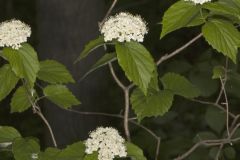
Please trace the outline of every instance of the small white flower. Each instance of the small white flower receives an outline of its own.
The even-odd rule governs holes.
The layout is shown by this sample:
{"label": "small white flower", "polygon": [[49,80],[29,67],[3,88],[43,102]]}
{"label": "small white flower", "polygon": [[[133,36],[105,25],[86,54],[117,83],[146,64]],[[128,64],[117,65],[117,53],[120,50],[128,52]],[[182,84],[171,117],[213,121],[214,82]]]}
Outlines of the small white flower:
{"label": "small white flower", "polygon": [[0,143],[0,148],[5,148],[13,144],[11,143],[13,142],[6,142],[4,143]]}
{"label": "small white flower", "polygon": [[14,49],[18,49],[21,47],[21,43],[27,42],[27,38],[30,37],[31,33],[31,28],[27,25],[19,20],[9,20],[11,21],[6,21],[0,24],[0,47],[11,47]]}
{"label": "small white flower", "polygon": [[34,160],[38,159],[38,154],[36,153],[32,153],[31,156],[32,160]]}
{"label": "small white flower", "polygon": [[116,156],[121,157],[126,157],[127,155],[126,148],[124,144],[125,140],[121,137],[116,129],[110,127],[102,128],[104,127],[99,127],[94,131],[90,133],[89,138],[85,141],[86,148],[85,152],[88,154],[91,154],[96,151],[98,152],[98,160],[113,160]]}
{"label": "small white flower", "polygon": [[100,30],[104,37],[105,42],[109,41],[116,40],[120,42],[124,42],[124,41],[128,42],[132,40],[135,41],[139,42],[143,42],[144,36],[144,35],[148,33],[148,29],[147,29],[145,21],[139,16],[133,16],[132,14],[123,12],[113,16],[109,17],[104,23]]}
{"label": "small white flower", "polygon": [[207,2],[211,2],[211,0],[184,0],[187,1],[191,1],[195,3],[196,4],[203,4]]}

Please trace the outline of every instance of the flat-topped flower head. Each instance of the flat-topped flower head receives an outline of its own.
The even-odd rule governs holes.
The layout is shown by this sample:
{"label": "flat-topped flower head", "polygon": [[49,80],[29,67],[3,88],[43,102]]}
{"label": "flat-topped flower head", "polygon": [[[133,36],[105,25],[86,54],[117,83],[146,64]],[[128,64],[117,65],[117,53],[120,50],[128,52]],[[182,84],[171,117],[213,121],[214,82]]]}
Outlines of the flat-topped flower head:
{"label": "flat-topped flower head", "polygon": [[104,37],[105,42],[116,40],[120,42],[128,42],[132,40],[135,41],[139,42],[143,42],[144,38],[144,35],[148,33],[148,28],[147,30],[146,22],[139,16],[135,16],[129,13],[122,12],[114,16],[109,17],[104,23],[100,30]]}
{"label": "flat-topped flower head", "polygon": [[184,0],[187,1],[191,1],[196,4],[203,4],[207,2],[211,2],[211,0]]}
{"label": "flat-topped flower head", "polygon": [[28,25],[24,23],[19,20],[9,20],[11,21],[6,21],[1,23],[0,26],[0,47],[11,47],[14,49],[18,49],[21,47],[21,43],[27,42],[27,38],[30,37],[31,33],[31,29]]}
{"label": "flat-topped flower head", "polygon": [[88,139],[85,141],[86,148],[85,152],[88,154],[92,154],[94,152],[98,152],[98,160],[112,160],[116,157],[126,157],[127,155],[126,148],[124,144],[125,140],[121,137],[116,129],[110,127],[102,128],[104,127],[100,127],[93,131],[91,132]]}

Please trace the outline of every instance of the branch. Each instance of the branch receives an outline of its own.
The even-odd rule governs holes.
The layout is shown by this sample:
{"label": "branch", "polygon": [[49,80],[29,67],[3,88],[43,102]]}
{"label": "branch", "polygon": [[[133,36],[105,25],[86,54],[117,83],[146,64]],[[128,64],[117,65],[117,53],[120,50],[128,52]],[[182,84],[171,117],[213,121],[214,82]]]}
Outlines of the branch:
{"label": "branch", "polygon": [[220,80],[223,90],[224,97],[225,99],[225,103],[224,103],[226,107],[226,124],[227,132],[228,136],[230,136],[229,125],[229,104],[227,95],[225,87],[225,85],[222,78],[220,76]]}
{"label": "branch", "polygon": [[221,144],[219,147],[218,151],[215,157],[215,160],[219,160],[220,155],[223,148],[224,144]]}
{"label": "branch", "polygon": [[58,148],[57,147],[57,145],[55,137],[52,129],[51,126],[47,120],[42,113],[40,108],[37,104],[37,101],[41,99],[39,98],[37,98],[36,101],[33,101],[32,97],[34,96],[32,94],[28,87],[28,84],[22,79],[23,86],[24,86],[27,92],[27,96],[29,101],[31,104],[33,111],[33,113],[37,114],[43,121],[47,127],[51,136],[51,138],[53,142],[54,147]]}
{"label": "branch", "polygon": [[124,126],[125,134],[127,138],[128,141],[131,141],[129,128],[128,124],[129,118],[128,120],[130,104],[129,103],[129,95],[130,87],[127,87],[120,81],[115,72],[111,62],[107,63],[109,64],[109,68],[113,78],[120,88],[123,90],[124,94],[125,105],[124,116]]}
{"label": "branch", "polygon": [[160,136],[157,141],[157,145],[156,149],[155,160],[158,160],[159,153],[161,141]]}
{"label": "branch", "polygon": [[225,112],[226,113],[228,113],[231,118],[235,119],[236,117],[236,115],[230,112],[226,112],[228,111],[220,105],[213,102],[204,101],[196,99],[188,99],[194,102],[196,102],[207,105],[211,105],[216,107]]}
{"label": "branch", "polygon": [[99,27],[102,28],[102,26],[111,13],[113,9],[118,1],[119,0],[113,0],[113,1],[112,5],[111,5],[103,19],[99,24]]}
{"label": "branch", "polygon": [[156,64],[157,64],[157,66],[159,65],[166,60],[167,60],[178,54],[182,51],[188,47],[196,41],[202,37],[202,33],[201,33],[188,42],[181,47],[172,52],[173,53],[167,54],[163,56],[158,60]]}
{"label": "branch", "polygon": [[211,140],[204,140],[197,143],[185,153],[182,155],[174,159],[175,160],[182,160],[186,158],[198,148],[198,147],[203,146],[209,147],[210,146],[219,146],[233,142],[236,142],[240,140],[240,138],[236,138],[234,139],[227,139]]}
{"label": "branch", "polygon": [[129,120],[128,121],[129,117],[129,111],[130,107],[129,100],[129,90],[127,87],[124,91],[125,102],[125,106],[124,119],[124,128],[126,136],[128,141],[131,141],[130,135],[128,122]]}
{"label": "branch", "polygon": [[118,85],[122,90],[126,90],[127,88],[119,79],[116,74],[113,67],[111,62],[108,63],[111,74],[113,78]]}
{"label": "branch", "polygon": [[229,138],[224,139],[214,140],[204,140],[197,143],[185,153],[182,155],[174,159],[175,160],[182,160],[189,156],[192,152],[194,152],[198,147],[203,145],[204,146],[220,146],[222,148],[221,146],[225,144],[230,144],[228,143],[232,144],[234,142],[240,141],[240,137],[238,138],[231,139],[237,130],[240,126],[240,123],[238,123],[231,131],[228,137]]}
{"label": "branch", "polygon": [[40,110],[36,112],[37,116],[38,114],[39,116],[43,121],[46,125],[47,126],[51,136],[54,146],[55,147],[57,148],[57,145],[55,137],[52,129],[49,123],[45,117],[42,113],[41,110]]}

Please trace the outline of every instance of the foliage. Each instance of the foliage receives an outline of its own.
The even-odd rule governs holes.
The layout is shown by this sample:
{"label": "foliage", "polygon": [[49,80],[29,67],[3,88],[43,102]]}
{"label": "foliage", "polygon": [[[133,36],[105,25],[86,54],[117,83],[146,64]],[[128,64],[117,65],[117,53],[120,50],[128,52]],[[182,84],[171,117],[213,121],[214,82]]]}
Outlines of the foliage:
{"label": "foliage", "polygon": [[[158,60],[152,52],[153,48],[134,41],[124,42],[113,41],[106,43],[101,35],[87,44],[75,62],[76,63],[91,55],[95,49],[104,46],[106,53],[101,57],[97,61],[82,78],[109,64],[114,79],[121,88],[125,94],[125,100],[124,117],[117,115],[112,116],[124,119],[124,128],[128,140],[127,130],[129,130],[128,123],[132,123],[140,127],[152,135],[157,141],[157,148],[152,140],[142,138],[147,135],[137,129],[129,131],[135,131],[133,140],[137,145],[126,141],[128,157],[138,160],[152,159],[156,155],[155,159],[170,159],[182,154],[184,158],[175,158],[179,160],[186,158],[195,160],[202,159],[213,159],[217,156],[228,159],[238,159],[239,146],[234,144],[238,142],[239,125],[237,109],[229,107],[237,103],[239,96],[240,78],[238,66],[238,50],[240,46],[240,34],[239,30],[240,16],[240,0],[220,0],[199,5],[189,1],[179,0],[166,10],[162,18],[162,29],[160,36],[161,41],[167,40],[176,31],[185,28],[197,28],[201,32],[197,37],[173,52],[163,56]],[[54,60],[39,61],[37,53],[30,44],[24,43],[20,49],[16,50],[5,46],[0,54],[5,63],[0,69],[0,102],[7,97],[11,97],[11,113],[22,112],[32,109],[34,113],[40,116],[48,127],[54,143],[54,135],[38,104],[41,99],[46,99],[66,110],[81,103],[65,85],[75,82],[71,74],[64,65]],[[15,129],[8,126],[0,126],[0,153],[2,148],[8,149],[16,160],[30,160],[34,159],[47,160],[98,160],[98,153],[86,154],[84,142],[79,141],[62,149],[54,148],[45,148],[41,150],[38,140],[29,136],[25,138]],[[207,51],[201,51],[202,53],[191,58],[186,57],[176,58],[168,63],[165,62],[185,49],[202,36],[209,45]],[[113,63],[117,63],[131,85],[125,86],[117,76],[113,67]],[[131,108],[137,117],[138,122],[128,118]],[[144,126],[150,124],[155,126],[154,132]],[[159,137],[163,138],[159,149]],[[192,147],[191,154],[185,151]],[[208,106],[203,109],[203,105]],[[202,145],[207,147],[198,147]]]}

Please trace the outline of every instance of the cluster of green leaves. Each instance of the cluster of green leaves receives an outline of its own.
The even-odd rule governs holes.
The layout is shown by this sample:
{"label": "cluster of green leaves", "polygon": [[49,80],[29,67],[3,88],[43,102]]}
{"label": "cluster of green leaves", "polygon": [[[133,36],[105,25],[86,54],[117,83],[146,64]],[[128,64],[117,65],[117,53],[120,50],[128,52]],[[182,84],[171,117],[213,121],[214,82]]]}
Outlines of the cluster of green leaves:
{"label": "cluster of green leaves", "polygon": [[184,27],[190,27],[195,26],[202,25],[202,33],[206,40],[213,48],[222,53],[236,63],[237,59],[237,53],[240,46],[240,33],[237,28],[240,23],[240,0],[220,0],[216,2],[206,3],[202,5],[196,5],[192,2],[186,1],[181,0],[172,5],[164,14],[162,23],[163,27],[161,37],[162,38],[171,32]]}
{"label": "cluster of green leaves", "polygon": [[174,95],[178,95],[187,98],[191,99],[199,96],[200,94],[200,90],[184,77],[178,74],[174,73],[166,73],[163,77],[159,78],[163,86],[163,89],[157,91],[153,90],[146,96],[138,89],[134,90],[131,96],[131,101],[132,107],[135,112],[136,113],[139,120],[140,120],[145,117],[147,117],[163,115],[168,112],[168,111],[172,105],[174,99]]}
{"label": "cluster of green leaves", "polygon": [[101,46],[109,44],[111,45],[115,45],[115,51],[117,52],[111,53],[107,53],[104,55],[97,61],[95,65],[93,65],[89,72],[87,72],[85,76],[82,77],[84,77],[93,71],[101,67],[106,65],[110,62],[116,61],[117,59],[119,64],[124,71],[127,78],[140,88],[144,93],[146,95],[152,79],[156,79],[156,66],[152,57],[148,50],[141,44],[137,42],[133,42],[118,43],[120,42],[105,43],[103,37],[101,36],[96,39],[91,41],[87,44],[82,52],[76,62],[77,62],[88,56],[93,50]]}
{"label": "cluster of green leaves", "polygon": [[[6,46],[0,56],[5,59],[9,63],[4,65],[0,69],[0,79],[1,83],[0,90],[0,101],[4,99],[8,95],[9,95],[16,86],[17,88],[11,100],[11,112],[22,112],[26,110],[32,106],[37,100],[43,98],[43,97],[48,99],[57,105],[61,107],[66,108],[76,105],[80,104],[80,103],[67,87],[63,84],[69,83],[73,83],[75,82],[70,73],[65,66],[58,62],[54,60],[47,60],[39,62],[38,57],[36,52],[29,44],[25,43],[20,49],[16,50]],[[38,94],[35,88],[38,86],[36,80],[38,79],[47,83],[47,85],[41,89],[43,93]],[[44,94],[41,97],[40,94]]]}
{"label": "cluster of green leaves", "polygon": [[[159,89],[159,84],[158,76],[157,67],[151,55],[147,49],[141,44],[137,42],[127,42],[121,43],[117,42],[113,42],[115,49],[116,53],[108,53],[102,56],[90,70],[90,71],[86,73],[84,77],[93,71],[114,61],[117,60],[119,64],[125,73],[126,77],[136,85],[137,87],[133,92],[131,96],[131,101],[132,107],[136,114],[139,120],[143,119],[145,117],[164,115],[168,111],[172,105],[174,99],[174,95],[178,95],[182,96],[186,98],[194,98],[200,95],[200,91],[189,81],[184,77],[178,74],[171,73],[167,74],[160,79],[163,85],[163,89]],[[101,37],[89,42],[85,47],[83,51],[77,61],[82,59],[89,55],[93,49],[105,44]]]}
{"label": "cluster of green leaves", "polygon": [[[0,151],[1,153],[3,148],[4,150],[2,151],[11,152],[12,152],[13,156],[14,156],[15,160],[31,160],[35,159],[44,160],[97,160],[98,155],[99,154],[95,153],[89,155],[85,154],[85,147],[84,143],[80,141],[68,146],[64,149],[50,148],[45,149],[45,151],[41,151],[40,148],[39,144],[37,139],[29,137],[25,138],[23,138],[19,132],[17,130],[12,127],[6,126],[0,126]],[[131,143],[128,142],[124,145],[126,145],[128,156],[138,160],[146,160],[146,159],[143,154],[142,150],[135,145]],[[3,145],[6,144],[8,145]]]}
{"label": "cluster of green leaves", "polygon": [[[163,89],[159,89],[158,83],[158,74],[156,65],[150,53],[142,44],[135,42],[127,42],[121,43],[114,41],[110,43],[105,43],[103,37],[101,36],[87,44],[77,60],[78,61],[86,57],[95,49],[104,45],[115,45],[115,52],[106,54],[102,57],[97,62],[84,77],[93,71],[116,60],[124,72],[127,78],[135,84],[138,88],[133,91],[131,98],[132,107],[140,120],[145,117],[162,115],[168,111],[172,104],[174,95],[179,95],[188,98],[194,98],[203,94],[185,78],[174,74],[169,73],[161,78]],[[167,10],[163,16],[161,38],[174,31],[183,27],[189,27],[202,25],[202,33],[206,40],[213,48],[222,53],[236,63],[237,59],[237,52],[240,45],[240,33],[237,28],[239,21],[240,14],[239,10],[240,2],[239,0],[229,0],[231,1],[221,0],[216,2],[206,3],[202,5],[195,5],[193,2],[180,0],[174,4]],[[212,78],[219,78],[220,70],[215,68],[215,73]]]}

